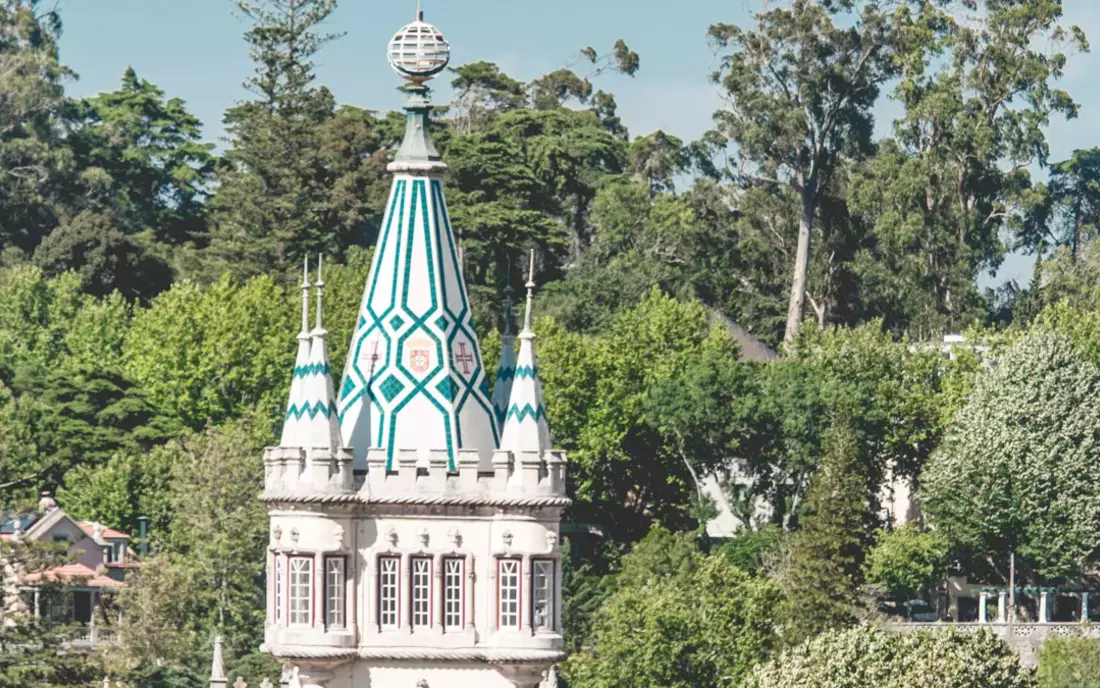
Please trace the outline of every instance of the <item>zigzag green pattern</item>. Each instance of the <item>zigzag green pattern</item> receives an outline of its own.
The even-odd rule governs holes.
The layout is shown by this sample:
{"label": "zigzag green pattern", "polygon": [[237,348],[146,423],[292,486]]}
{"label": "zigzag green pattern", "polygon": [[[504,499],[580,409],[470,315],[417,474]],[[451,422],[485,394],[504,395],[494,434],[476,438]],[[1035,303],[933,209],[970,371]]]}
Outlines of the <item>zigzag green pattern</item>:
{"label": "zigzag green pattern", "polygon": [[545,410],[540,404],[537,409],[526,403],[522,408],[514,405],[508,411],[506,419],[516,418],[518,422],[523,422],[528,417],[537,422],[539,418],[546,418]]}
{"label": "zigzag green pattern", "polygon": [[496,379],[499,380],[506,380],[513,379],[515,374],[515,369],[511,367],[502,367],[497,370]]}
{"label": "zigzag green pattern", "polygon": [[331,370],[329,364],[316,364],[312,363],[305,366],[295,367],[294,372],[294,377],[305,377],[309,375],[320,374],[330,374]]}
{"label": "zigzag green pattern", "polygon": [[284,420],[288,420],[293,417],[298,420],[307,415],[311,420],[320,414],[327,418],[331,418],[337,414],[336,404],[330,401],[327,407],[323,402],[319,401],[312,404],[306,403],[303,407],[299,408],[295,405],[291,404],[286,413]]}
{"label": "zigzag green pattern", "polygon": [[537,377],[538,371],[536,367],[530,366],[519,366],[515,369],[514,376],[521,379],[525,378],[529,378],[533,379]]}

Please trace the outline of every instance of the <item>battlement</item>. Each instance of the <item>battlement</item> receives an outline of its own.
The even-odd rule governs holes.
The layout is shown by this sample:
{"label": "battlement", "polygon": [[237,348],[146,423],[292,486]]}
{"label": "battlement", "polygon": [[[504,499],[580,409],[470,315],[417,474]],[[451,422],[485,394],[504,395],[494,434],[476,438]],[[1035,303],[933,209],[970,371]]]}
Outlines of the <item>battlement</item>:
{"label": "battlement", "polygon": [[313,494],[334,495],[353,494],[356,488],[352,466],[353,456],[349,449],[314,448],[307,451],[296,447],[268,447],[264,454],[264,488],[266,493]]}
{"label": "battlement", "polygon": [[450,470],[447,452],[442,450],[431,451],[426,463],[420,460],[415,450],[397,450],[392,466],[387,470],[388,457],[385,449],[371,448],[367,456],[368,470],[363,490],[373,498],[409,495],[425,496],[432,495],[470,498],[483,497],[564,497],[566,457],[561,451],[515,453],[497,449],[489,461],[483,461],[475,449],[459,449],[455,470]]}

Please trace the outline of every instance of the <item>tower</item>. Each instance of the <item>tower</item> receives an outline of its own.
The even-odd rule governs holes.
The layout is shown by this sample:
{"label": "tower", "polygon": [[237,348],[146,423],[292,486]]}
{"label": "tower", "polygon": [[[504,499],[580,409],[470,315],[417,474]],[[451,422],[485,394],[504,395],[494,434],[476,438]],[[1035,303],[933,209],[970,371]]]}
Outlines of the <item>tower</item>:
{"label": "tower", "polygon": [[[552,449],[534,361],[534,336],[530,326],[530,288],[519,362],[531,361],[522,383],[491,396],[472,319],[455,240],[446,211],[441,176],[446,169],[429,136],[428,80],[447,66],[450,46],[419,12],[416,21],[400,30],[389,45],[390,64],[409,82],[405,138],[388,169],[395,176],[338,395],[335,399],[321,315],[323,281],[318,263],[316,326],[307,333],[309,276],[304,281],[303,318],[285,428],[278,447],[266,449],[264,500],[270,517],[266,651],[283,663],[303,688],[402,687],[534,688],[551,666],[562,659],[560,517],[570,502],[565,495],[565,455]],[[517,418],[517,441],[503,446],[494,401],[507,410],[533,396],[537,399],[533,425],[527,415]]]}

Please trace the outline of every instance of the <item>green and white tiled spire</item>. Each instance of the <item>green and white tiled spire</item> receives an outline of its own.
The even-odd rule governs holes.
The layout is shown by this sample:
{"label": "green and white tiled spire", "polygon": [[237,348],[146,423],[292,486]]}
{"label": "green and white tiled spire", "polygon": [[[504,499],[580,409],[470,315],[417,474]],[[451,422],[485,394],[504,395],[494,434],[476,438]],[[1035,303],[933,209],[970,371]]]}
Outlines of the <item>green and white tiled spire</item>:
{"label": "green and white tiled spire", "polygon": [[322,258],[318,256],[317,279],[314,285],[317,291],[316,324],[310,335],[311,341],[309,363],[309,374],[305,379],[306,400],[309,405],[308,418],[308,448],[321,448],[335,450],[344,446],[342,441],[333,382],[327,350],[327,332],[323,325],[323,293]]}
{"label": "green and white tiled spire", "polygon": [[514,452],[545,452],[551,450],[551,440],[535,353],[535,335],[532,329],[532,311],[534,283],[534,256],[532,252],[530,276],[527,285],[527,298],[523,330],[518,337],[520,343],[512,389],[502,435],[500,448]]}
{"label": "green and white tiled spire", "polygon": [[419,66],[425,63],[424,55],[405,56],[398,45],[391,53],[391,64],[409,79],[406,130],[403,142],[388,169],[395,174],[340,389],[338,408],[344,443],[354,451],[356,470],[365,470],[367,449],[384,448],[391,468],[398,450],[416,450],[424,459],[431,450],[446,451],[452,470],[456,467],[458,449],[476,449],[487,462],[498,445],[499,432],[460,264],[458,249],[446,209],[441,178],[446,168],[430,139],[428,90],[422,83],[446,66],[445,56],[433,61],[430,74]]}
{"label": "green and white tiled spire", "polygon": [[299,411],[308,405],[305,390],[305,380],[309,372],[311,341],[308,322],[309,295],[308,258],[304,260],[303,270],[302,297],[302,315],[301,330],[297,336],[298,346],[289,396],[280,443],[284,447],[307,447],[308,416]]}
{"label": "green and white tiled spire", "polygon": [[494,412],[498,426],[502,431],[508,407],[514,376],[516,363],[515,338],[512,328],[512,308],[514,291],[510,285],[505,288],[505,302],[504,325],[502,337],[502,347],[497,369],[492,398]]}

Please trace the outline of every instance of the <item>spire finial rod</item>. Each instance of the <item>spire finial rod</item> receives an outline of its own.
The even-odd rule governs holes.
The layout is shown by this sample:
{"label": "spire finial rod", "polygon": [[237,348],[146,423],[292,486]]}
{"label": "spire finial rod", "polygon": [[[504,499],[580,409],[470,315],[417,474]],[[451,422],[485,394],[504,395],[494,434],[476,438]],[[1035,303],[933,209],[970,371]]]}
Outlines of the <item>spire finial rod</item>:
{"label": "spire finial rod", "polygon": [[310,286],[308,272],[308,255],[303,260],[303,281],[301,285],[302,291],[302,313],[301,334],[307,334],[309,329],[308,324],[308,310],[309,292]]}
{"label": "spire finial rod", "polygon": [[535,263],[535,252],[533,248],[530,252],[530,260],[528,280],[526,284],[527,292],[527,299],[524,324],[524,328],[525,332],[531,332],[532,309],[533,303],[533,292],[536,285],[534,281]]}
{"label": "spire finial rod", "polygon": [[514,290],[511,285],[511,278],[509,274],[507,285],[504,290],[504,335],[512,335],[512,313],[514,302]]}
{"label": "spire finial rod", "polygon": [[323,329],[322,320],[322,312],[323,290],[324,284],[322,276],[322,266],[323,258],[322,254],[318,254],[318,259],[317,280],[314,285],[317,289],[317,302],[316,325],[317,330]]}

